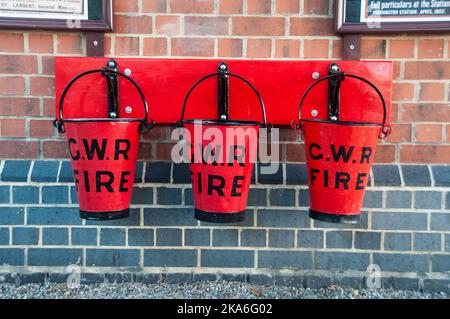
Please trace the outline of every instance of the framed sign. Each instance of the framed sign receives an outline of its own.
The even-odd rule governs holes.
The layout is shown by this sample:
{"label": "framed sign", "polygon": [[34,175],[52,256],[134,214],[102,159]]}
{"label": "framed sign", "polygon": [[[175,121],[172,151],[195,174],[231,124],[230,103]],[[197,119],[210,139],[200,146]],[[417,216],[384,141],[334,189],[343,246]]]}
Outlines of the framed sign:
{"label": "framed sign", "polygon": [[15,29],[36,29],[82,31],[110,31],[112,28],[112,11],[111,0],[0,0],[0,28]]}
{"label": "framed sign", "polygon": [[450,0],[337,0],[336,17],[336,29],[338,33],[363,33],[386,32],[408,32],[441,31],[450,30]]}

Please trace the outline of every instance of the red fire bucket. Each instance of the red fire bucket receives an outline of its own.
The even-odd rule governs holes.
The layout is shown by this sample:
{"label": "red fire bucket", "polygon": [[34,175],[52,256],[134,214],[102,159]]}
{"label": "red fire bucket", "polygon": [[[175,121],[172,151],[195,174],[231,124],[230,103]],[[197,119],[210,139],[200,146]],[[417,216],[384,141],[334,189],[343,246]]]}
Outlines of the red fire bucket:
{"label": "red fire bucket", "polygon": [[[308,181],[310,193],[310,209],[309,214],[311,218],[327,222],[340,223],[360,223],[360,212],[377,144],[378,138],[383,138],[390,134],[391,130],[386,124],[387,111],[385,101],[383,96],[377,87],[367,80],[358,76],[342,73],[326,76],[314,83],[303,95],[299,108],[300,127],[303,133],[307,157],[307,163]],[[301,119],[301,112],[304,101],[309,92],[322,81],[338,77],[343,77],[355,78],[368,84],[376,91],[382,101],[383,109],[383,119],[381,123],[377,123],[375,118],[370,122],[361,122],[339,121],[336,116],[328,120]]]}
{"label": "red fire bucket", "polygon": [[[128,217],[139,144],[139,133],[146,131],[152,126],[148,121],[148,107],[147,102],[141,89],[133,79],[119,72],[104,69],[86,71],[78,75],[69,83],[62,93],[59,104],[59,119],[55,119],[55,125],[60,133],[65,133],[71,160],[78,197],[81,218],[91,220],[108,220],[124,218]],[[81,77],[98,72],[120,76],[131,82],[138,91],[144,105],[145,113],[145,119],[129,118],[79,118],[63,119],[63,105],[66,95],[73,84]]]}
{"label": "red fire bucket", "polygon": [[[192,185],[195,208],[195,219],[215,223],[232,223],[244,221],[250,183],[257,151],[258,136],[260,127],[267,127],[265,107],[260,94],[250,82],[238,75],[226,72],[225,75],[237,78],[246,83],[256,94],[262,109],[263,122],[232,120],[185,120],[184,115],[187,102],[193,90],[203,81],[214,76],[223,76],[225,73],[214,73],[201,78],[189,91],[183,103],[180,125],[184,126],[190,134],[191,156],[190,169],[192,180]],[[201,141],[196,141],[195,136],[206,136],[210,131],[222,136],[224,140],[206,141],[201,137]],[[212,154],[214,158],[205,158],[203,154]],[[224,146],[226,140],[231,141],[228,145]]]}

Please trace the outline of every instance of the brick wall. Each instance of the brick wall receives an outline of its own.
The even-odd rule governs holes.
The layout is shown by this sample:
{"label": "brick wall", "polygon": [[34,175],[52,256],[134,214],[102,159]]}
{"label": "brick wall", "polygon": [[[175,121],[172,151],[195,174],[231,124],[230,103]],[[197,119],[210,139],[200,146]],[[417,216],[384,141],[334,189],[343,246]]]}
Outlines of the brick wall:
{"label": "brick wall", "polygon": [[[327,224],[310,220],[307,215],[308,197],[305,175],[303,145],[295,141],[295,134],[288,128],[281,128],[283,164],[277,174],[266,176],[255,174],[246,222],[236,225],[217,225],[197,222],[193,217],[190,184],[187,167],[170,163],[169,127],[160,127],[143,137],[132,204],[133,212],[128,219],[110,222],[86,222],[78,218],[76,194],[64,142],[50,124],[54,111],[54,75],[53,64],[55,56],[86,56],[85,36],[80,33],[57,33],[38,31],[0,31],[0,151],[0,266],[3,280],[16,281],[65,280],[65,266],[76,263],[84,267],[84,281],[115,280],[178,281],[220,278],[268,283],[291,283],[314,287],[323,286],[332,282],[361,286],[369,264],[378,264],[383,272],[384,285],[412,289],[448,290],[450,262],[450,179],[449,34],[384,35],[364,36],[362,42],[362,59],[393,60],[395,66],[392,119],[394,134],[379,146],[369,188],[365,200],[363,217],[360,226]],[[110,56],[133,57],[171,57],[291,59],[341,59],[342,39],[333,32],[332,0],[172,0],[134,1],[114,0],[115,32],[106,35],[106,54]]]}

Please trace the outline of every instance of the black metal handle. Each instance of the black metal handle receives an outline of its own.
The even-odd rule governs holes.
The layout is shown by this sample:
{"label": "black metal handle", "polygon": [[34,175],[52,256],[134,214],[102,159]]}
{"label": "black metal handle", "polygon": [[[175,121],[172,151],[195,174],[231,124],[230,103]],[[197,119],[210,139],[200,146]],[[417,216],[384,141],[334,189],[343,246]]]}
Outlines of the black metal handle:
{"label": "black metal handle", "polygon": [[257,97],[261,106],[263,121],[264,127],[268,127],[267,123],[265,107],[264,103],[260,94],[256,88],[249,81],[242,77],[238,75],[231,73],[225,72],[227,73],[215,73],[207,75],[203,77],[199,80],[191,87],[186,96],[183,103],[181,115],[181,119],[178,125],[182,125],[184,121],[185,110],[187,102],[190,96],[193,91],[200,83],[209,78],[216,76],[222,76],[225,74],[236,78],[239,79],[244,82],[253,90]]}
{"label": "black metal handle", "polygon": [[139,128],[139,132],[146,132],[154,126],[154,121],[148,119],[148,104],[146,99],[141,89],[137,83],[130,77],[120,72],[106,69],[107,68],[101,68],[87,71],[80,74],[73,78],[65,88],[61,96],[59,104],[59,118],[54,120],[54,125],[58,130],[60,134],[65,132],[64,124],[63,111],[63,105],[65,97],[69,90],[76,81],[82,77],[94,73],[103,73],[101,74],[111,73],[123,77],[132,83],[137,90],[142,100],[144,107],[145,114],[143,119]]}
{"label": "black metal handle", "polygon": [[390,134],[391,128],[390,126],[386,126],[387,112],[386,103],[384,97],[379,89],[372,83],[366,79],[356,75],[348,74],[344,72],[338,73],[326,76],[318,80],[309,87],[306,91],[302,97],[299,107],[298,112],[298,118],[301,123],[301,112],[305,98],[315,86],[324,81],[331,78],[342,77],[347,77],[354,78],[366,83],[374,89],[377,93],[381,100],[383,108],[383,121],[378,125],[382,125],[382,131],[380,137],[384,138]]}

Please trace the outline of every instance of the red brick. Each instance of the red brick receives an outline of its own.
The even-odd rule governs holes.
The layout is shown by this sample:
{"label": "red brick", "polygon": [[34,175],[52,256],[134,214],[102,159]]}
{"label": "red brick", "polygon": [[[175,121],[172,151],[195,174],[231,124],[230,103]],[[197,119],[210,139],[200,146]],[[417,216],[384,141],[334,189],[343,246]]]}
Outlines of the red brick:
{"label": "red brick", "polygon": [[386,40],[382,39],[362,39],[361,42],[361,58],[364,59],[384,59],[386,56]]}
{"label": "red brick", "polygon": [[152,17],[148,16],[134,16],[118,15],[114,15],[114,22],[115,24],[114,28],[114,32],[119,33],[125,33],[146,34],[152,34]]}
{"label": "red brick", "polygon": [[219,14],[241,14],[243,11],[243,0],[228,0],[226,1],[218,1],[219,7]]}
{"label": "red brick", "polygon": [[105,36],[104,41],[104,52],[105,56],[112,55],[112,40],[110,36]]}
{"label": "red brick", "polygon": [[54,78],[52,77],[31,77],[30,82],[30,91],[31,95],[40,96],[53,96],[55,93],[55,89]]}
{"label": "red brick", "polygon": [[210,57],[214,55],[214,40],[207,38],[172,38],[172,50],[171,55],[176,56],[189,56]]}
{"label": "red brick", "polygon": [[243,43],[242,39],[233,39],[226,38],[222,39],[218,39],[218,55],[221,57],[242,57],[243,51]]}
{"label": "red brick", "polygon": [[[39,98],[8,97],[0,97],[0,116],[38,116],[40,111],[39,110]],[[0,83],[0,87],[2,86]]]}
{"label": "red brick", "polygon": [[55,60],[55,56],[42,56],[42,74],[47,75],[53,75],[55,74],[54,69]]}
{"label": "red brick", "polygon": [[150,143],[142,143],[141,141],[139,148],[138,155],[138,159],[143,160],[141,159],[147,160],[151,160],[152,158],[152,144]]}
{"label": "red brick", "polygon": [[[114,0],[113,3],[113,12],[128,12],[135,13],[139,11],[138,2],[139,1],[133,0]],[[145,3],[149,3],[154,2],[157,0],[153,0],[149,1],[142,1]]]}
{"label": "red brick", "polygon": [[443,61],[406,61],[405,64],[405,79],[420,80],[426,80],[428,79],[433,80],[438,79],[447,80],[450,76],[450,63]]}
{"label": "red brick", "polygon": [[445,91],[446,87],[445,83],[439,83],[427,82],[425,83],[421,83],[420,88],[420,100],[423,101],[443,101],[445,98]]}
{"label": "red brick", "polygon": [[177,16],[156,16],[155,19],[155,24],[156,32],[159,34],[175,34],[175,35],[180,33],[180,18]]}
{"label": "red brick", "polygon": [[334,20],[329,18],[302,18],[296,17],[290,19],[291,24],[290,25],[290,35],[295,36],[335,36],[334,27]]}
{"label": "red brick", "polygon": [[378,145],[376,150],[374,159],[374,163],[391,163],[395,162],[395,159],[396,149],[395,145],[391,145],[381,144],[382,145]]}
{"label": "red brick", "polygon": [[304,57],[307,58],[328,58],[329,46],[329,41],[327,40],[304,40]]}
{"label": "red brick", "polygon": [[25,120],[21,119],[2,119],[0,124],[1,130],[1,136],[4,137],[24,137],[26,136],[25,131]]}
{"label": "red brick", "polygon": [[392,97],[393,101],[410,101],[414,99],[415,95],[415,85],[412,83],[393,83],[392,93]]}
{"label": "red brick", "polygon": [[394,123],[399,121],[399,104],[395,103],[391,103],[390,117],[391,123]]}
{"label": "red brick", "polygon": [[419,39],[418,57],[421,58],[441,58],[443,57],[444,47],[444,40],[442,39],[421,39],[420,41]]}
{"label": "red brick", "polygon": [[142,9],[144,13],[166,13],[167,9],[166,0],[155,0],[147,1],[149,0],[146,0],[142,1]]}
{"label": "red brick", "polygon": [[232,17],[232,31],[233,35],[242,35],[265,36],[280,36],[285,34],[285,19],[280,17],[272,18],[274,17]]}
{"label": "red brick", "polygon": [[45,138],[54,137],[55,135],[55,129],[50,120],[35,120],[31,119],[29,123],[30,137],[39,138]]}
{"label": "red brick", "polygon": [[387,138],[387,142],[396,143],[412,142],[412,125],[410,124],[392,124],[392,134]]}
{"label": "red brick", "polygon": [[389,41],[389,53],[388,57],[391,58],[412,58],[414,57],[415,41],[414,39],[393,39]]}
{"label": "red brick", "polygon": [[247,0],[247,13],[250,14],[270,14],[271,12],[271,0]]}
{"label": "red brick", "polygon": [[419,164],[428,163],[433,163],[446,164],[450,163],[450,145],[400,145],[400,161],[403,163],[421,163]]}
{"label": "red brick", "polygon": [[139,55],[139,38],[137,37],[116,37],[115,42],[115,55],[121,55],[126,56],[128,55],[135,56]]}
{"label": "red brick", "polygon": [[278,58],[299,58],[300,54],[300,41],[296,40],[287,40],[282,39],[284,40],[276,40],[275,56]]}
{"label": "red brick", "polygon": [[190,35],[228,35],[228,18],[224,17],[204,17],[190,16],[186,16],[184,20],[185,20],[184,29],[185,34]]}
{"label": "red brick", "polygon": [[440,124],[416,124],[416,142],[442,142],[442,132],[443,126]]}
{"label": "red brick", "polygon": [[167,129],[169,128],[166,126],[156,126],[148,132],[143,135],[143,138],[146,140],[150,140],[154,141],[161,140],[167,140],[168,136]]}
{"label": "red brick", "polygon": [[398,80],[400,79],[402,75],[401,74],[401,63],[397,61],[395,61],[392,63],[393,67],[393,80]]}
{"label": "red brick", "polygon": [[170,5],[171,13],[214,13],[214,0],[170,0]]}
{"label": "red brick", "polygon": [[299,13],[300,9],[300,1],[294,0],[277,0],[276,3],[276,11],[277,13],[286,14],[294,14]]}
{"label": "red brick", "polygon": [[21,33],[0,32],[0,51],[3,52],[14,52],[23,53],[24,51],[24,38],[22,33]]}
{"label": "red brick", "polygon": [[432,104],[423,103],[419,104],[404,104],[400,113],[400,117],[401,121],[408,122],[423,122],[427,121],[432,122],[450,122],[450,105],[445,103],[439,104]]}
{"label": "red brick", "polygon": [[52,119],[55,115],[55,98],[43,98],[43,110],[41,115],[45,117],[52,117]]}
{"label": "red brick", "polygon": [[171,159],[171,153],[172,149],[175,144],[174,142],[159,142],[155,144],[156,148],[156,156],[155,160],[160,161],[170,161]]}
{"label": "red brick", "polygon": [[247,44],[247,57],[252,58],[266,58],[271,56],[271,46],[272,40],[268,39],[248,39]]}
{"label": "red brick", "polygon": [[304,12],[305,14],[324,15],[328,15],[329,9],[329,0],[304,0]]}
{"label": "red brick", "polygon": [[37,73],[37,56],[8,55],[0,55],[0,73],[5,74],[28,74]]}
{"label": "red brick", "polygon": [[17,76],[0,76],[0,94],[24,94],[25,92],[25,80],[23,77]]}
{"label": "red brick", "polygon": [[30,52],[35,53],[54,53],[54,38],[52,34],[30,34],[28,39],[29,43],[29,48]]}
{"label": "red brick", "polygon": [[54,141],[50,140],[52,141],[44,141],[43,144],[43,157],[45,158],[60,159],[69,158],[69,155],[67,150],[67,146],[66,142],[62,140]]}
{"label": "red brick", "polygon": [[15,140],[0,140],[0,157],[3,158],[26,159],[33,159],[38,157],[39,153],[39,147],[38,142],[31,142]]}
{"label": "red brick", "polygon": [[145,38],[144,41],[144,56],[166,56],[167,54],[167,42],[166,38]]}
{"label": "red brick", "polygon": [[341,59],[343,55],[343,44],[342,40],[332,40],[332,59]]}
{"label": "red brick", "polygon": [[450,143],[450,125],[449,123],[446,127],[446,142],[449,143]]}
{"label": "red brick", "polygon": [[83,53],[82,44],[82,40],[81,36],[77,35],[58,34],[57,41],[58,49],[58,53],[61,54],[81,54]]}
{"label": "red brick", "polygon": [[296,143],[294,144],[286,144],[286,161],[289,162],[305,162],[306,160],[305,148],[304,144]]}

